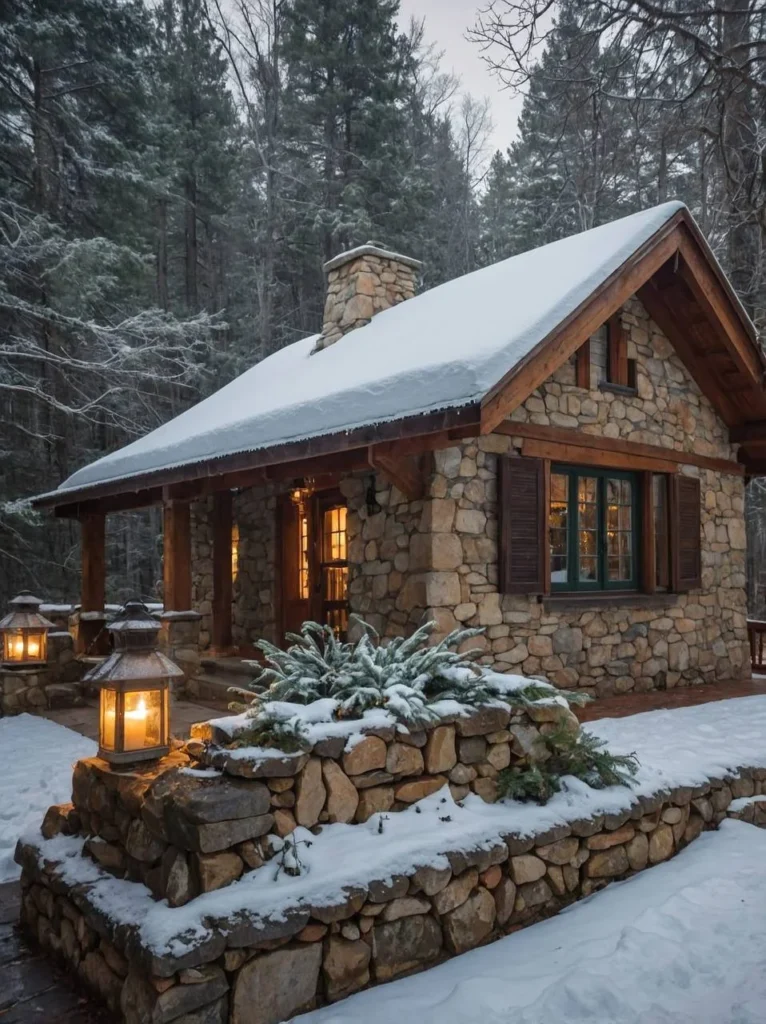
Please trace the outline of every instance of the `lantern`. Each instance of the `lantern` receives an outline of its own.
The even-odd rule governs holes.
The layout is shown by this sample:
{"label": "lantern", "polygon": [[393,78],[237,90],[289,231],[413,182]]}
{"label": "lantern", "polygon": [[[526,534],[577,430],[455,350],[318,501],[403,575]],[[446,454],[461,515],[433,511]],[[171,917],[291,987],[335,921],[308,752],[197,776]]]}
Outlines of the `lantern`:
{"label": "lantern", "polygon": [[0,633],[3,643],[3,666],[9,668],[24,668],[45,664],[47,660],[47,631],[54,628],[54,624],[39,613],[41,600],[26,590],[10,601],[11,610],[0,622]]}
{"label": "lantern", "polygon": [[156,647],[160,624],[140,601],[128,601],[108,628],[113,637],[114,651],[108,658],[89,672],[83,680],[100,688],[99,741],[99,756],[114,764],[126,764],[160,758],[169,752],[169,693],[172,680],[183,676],[182,670]]}

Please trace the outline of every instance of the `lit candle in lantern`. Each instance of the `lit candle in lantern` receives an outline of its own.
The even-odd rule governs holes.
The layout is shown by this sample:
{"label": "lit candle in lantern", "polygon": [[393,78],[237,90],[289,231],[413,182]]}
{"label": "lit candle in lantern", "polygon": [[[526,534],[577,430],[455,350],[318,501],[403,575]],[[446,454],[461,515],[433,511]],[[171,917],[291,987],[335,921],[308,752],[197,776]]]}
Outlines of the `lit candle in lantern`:
{"label": "lit candle in lantern", "polygon": [[24,641],[22,636],[18,636],[14,641],[13,648],[13,652],[15,657],[21,660],[24,654]]}
{"label": "lit candle in lantern", "polygon": [[35,635],[31,635],[28,637],[27,648],[27,656],[32,659],[36,659],[40,657],[40,643],[39,638]]}
{"label": "lit candle in lantern", "polygon": [[124,727],[124,745],[126,750],[141,749],[145,746],[147,717],[147,708],[145,699],[142,695],[138,701],[136,707],[125,712]]}

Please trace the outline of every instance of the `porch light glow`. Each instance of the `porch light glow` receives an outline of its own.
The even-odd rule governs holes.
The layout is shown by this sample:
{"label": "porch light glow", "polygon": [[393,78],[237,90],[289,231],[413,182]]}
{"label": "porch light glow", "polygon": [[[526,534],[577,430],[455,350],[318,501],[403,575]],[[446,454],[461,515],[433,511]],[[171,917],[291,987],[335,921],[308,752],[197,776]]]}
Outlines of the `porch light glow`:
{"label": "porch light glow", "polygon": [[26,667],[43,664],[47,661],[47,631],[54,628],[53,623],[38,613],[41,601],[28,592],[23,592],[10,602],[11,610],[0,622],[0,633],[3,645],[3,666],[8,667]]}
{"label": "porch light glow", "polygon": [[129,601],[108,628],[113,635],[114,649],[112,655],[85,675],[85,680],[100,688],[99,756],[114,764],[126,764],[160,758],[170,751],[169,694],[172,680],[183,676],[182,670],[156,648],[160,625],[140,601]]}

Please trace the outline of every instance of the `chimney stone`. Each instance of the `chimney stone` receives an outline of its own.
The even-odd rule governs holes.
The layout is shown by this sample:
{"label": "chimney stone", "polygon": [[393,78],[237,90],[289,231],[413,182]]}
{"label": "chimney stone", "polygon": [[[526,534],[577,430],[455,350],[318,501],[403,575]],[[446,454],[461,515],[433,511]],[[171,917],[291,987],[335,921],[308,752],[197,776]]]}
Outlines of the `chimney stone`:
{"label": "chimney stone", "polygon": [[418,276],[422,262],[387,250],[374,240],[369,242],[340,254],[324,264],[328,280],[322,331],[313,351],[318,351],[333,344],[350,331],[367,324],[376,313],[414,296]]}

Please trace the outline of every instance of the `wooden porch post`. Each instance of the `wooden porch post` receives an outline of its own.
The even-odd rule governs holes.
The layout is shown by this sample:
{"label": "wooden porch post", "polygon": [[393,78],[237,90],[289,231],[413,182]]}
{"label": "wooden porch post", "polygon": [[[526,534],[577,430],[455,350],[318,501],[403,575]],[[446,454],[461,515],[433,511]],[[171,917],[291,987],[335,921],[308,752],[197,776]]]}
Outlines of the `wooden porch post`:
{"label": "wooden porch post", "polygon": [[109,647],[105,640],[97,645],[98,650],[92,648],[105,623],[105,513],[91,513],[81,517],[81,566],[82,572],[80,617],[77,638],[77,653],[101,653]]}
{"label": "wooden porch post", "polygon": [[232,645],[232,595],[233,591],[232,568],[232,496],[230,490],[215,492],[213,500],[212,524],[213,540],[213,594],[212,617],[212,646],[219,651],[224,651]]}
{"label": "wooden porch post", "polygon": [[163,562],[164,590],[164,611],[191,611],[192,599],[191,552],[190,507],[188,502],[170,498],[164,500],[164,557]]}

